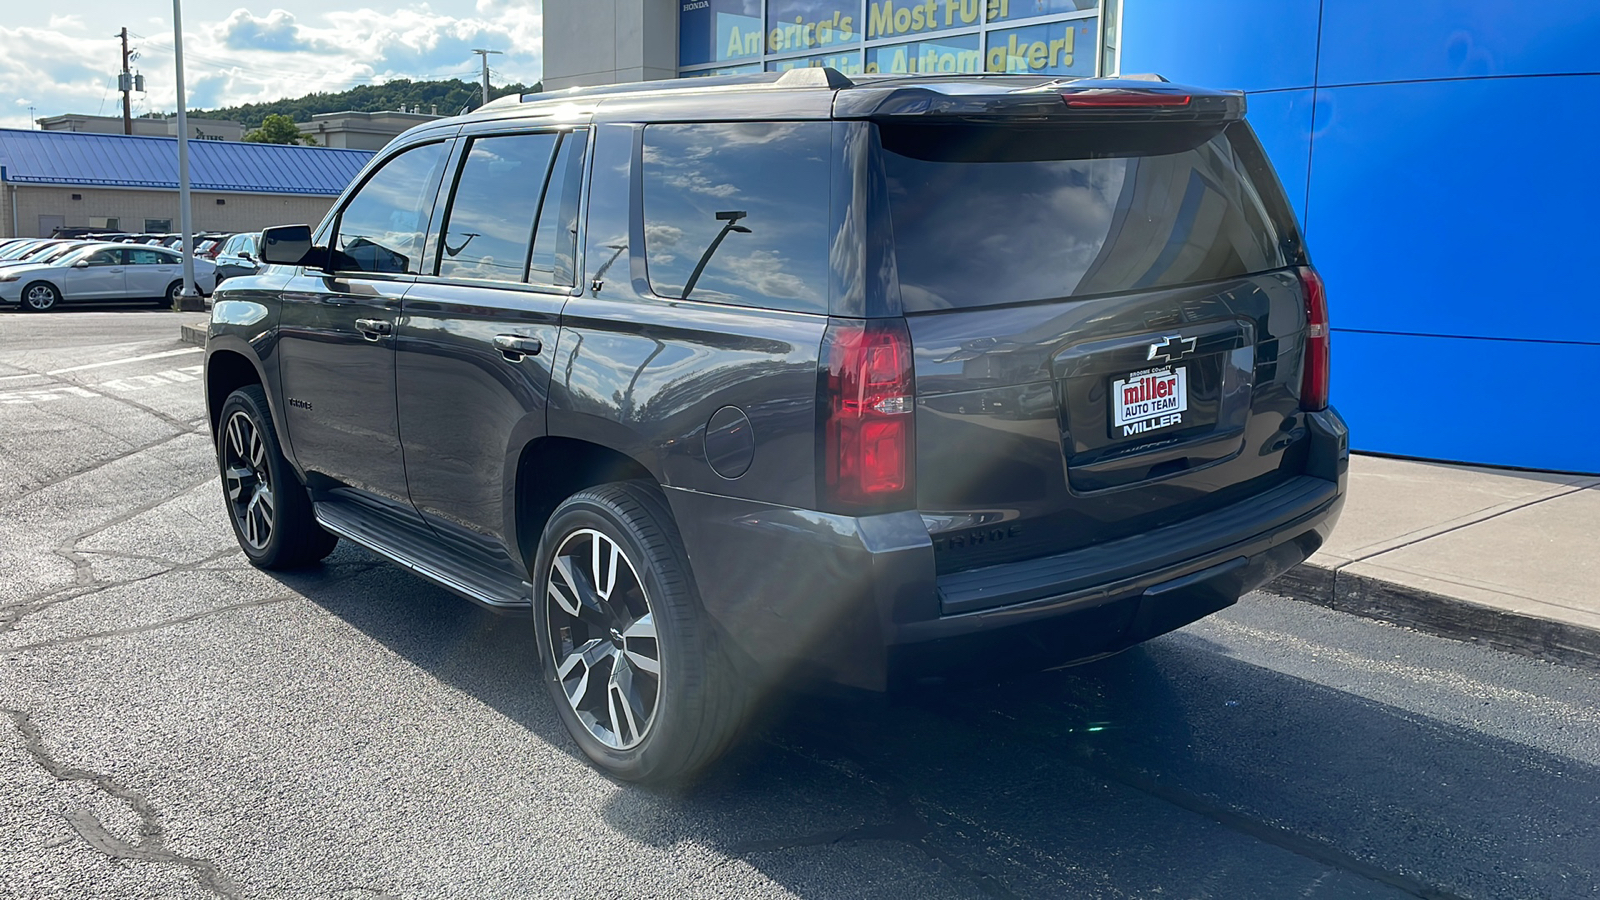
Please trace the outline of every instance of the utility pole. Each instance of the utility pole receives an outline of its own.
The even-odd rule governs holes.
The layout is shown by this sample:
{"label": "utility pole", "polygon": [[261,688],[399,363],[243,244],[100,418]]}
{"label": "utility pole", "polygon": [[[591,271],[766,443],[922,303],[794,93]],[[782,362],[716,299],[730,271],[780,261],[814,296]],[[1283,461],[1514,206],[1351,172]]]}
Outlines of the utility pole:
{"label": "utility pole", "polygon": [[490,77],[488,61],[488,54],[501,54],[502,51],[483,49],[473,49],[472,52],[480,55],[482,62],[482,102],[485,106],[490,100]]}
{"label": "utility pole", "polygon": [[122,94],[124,135],[132,135],[131,116],[131,101],[130,97],[133,86],[132,76],[130,70],[130,52],[128,42],[128,30],[124,27],[120,30],[121,48],[121,69],[118,81],[119,89]]}

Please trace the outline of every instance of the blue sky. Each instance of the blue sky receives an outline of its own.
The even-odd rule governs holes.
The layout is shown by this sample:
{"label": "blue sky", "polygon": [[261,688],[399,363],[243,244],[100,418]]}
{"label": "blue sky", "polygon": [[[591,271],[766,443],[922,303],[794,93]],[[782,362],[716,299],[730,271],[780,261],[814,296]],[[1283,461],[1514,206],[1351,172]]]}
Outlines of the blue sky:
{"label": "blue sky", "polygon": [[[541,3],[535,0],[449,0],[378,7],[369,0],[286,0],[254,6],[186,1],[183,7],[186,90],[190,110],[332,91],[399,78],[418,80],[457,77],[476,82],[479,63],[471,48],[481,47],[505,51],[490,58],[493,82],[535,82],[542,73]],[[169,0],[131,4],[121,0],[77,0],[69,4],[42,2],[9,4],[0,26],[0,127],[29,128],[30,114],[40,117],[68,113],[121,115],[115,81],[120,62],[119,28],[127,26],[139,56],[131,67],[145,75],[147,94],[134,94],[134,112],[175,110],[175,91],[172,14]]]}

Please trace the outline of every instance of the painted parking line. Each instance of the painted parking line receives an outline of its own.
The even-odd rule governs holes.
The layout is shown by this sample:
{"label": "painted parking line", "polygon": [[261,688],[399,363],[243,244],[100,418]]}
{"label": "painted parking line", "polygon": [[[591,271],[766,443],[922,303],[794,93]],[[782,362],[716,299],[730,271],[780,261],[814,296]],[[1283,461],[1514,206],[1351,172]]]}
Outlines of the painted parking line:
{"label": "painted parking line", "polygon": [[189,347],[174,350],[128,358],[104,361],[49,371],[44,374],[52,376],[100,368],[164,358],[191,353],[204,352],[204,347]]}
{"label": "painted parking line", "polygon": [[69,387],[54,387],[49,389],[23,390],[0,392],[0,403],[9,405],[28,404],[64,399],[68,397],[83,397],[94,398],[103,396],[83,387],[73,386]]}
{"label": "painted parking line", "polygon": [[39,403],[65,399],[70,397],[93,398],[107,396],[101,392],[120,393],[136,392],[150,388],[197,382],[203,371],[203,365],[196,365],[101,382],[87,386],[56,386],[0,392],[0,404],[14,405]]}
{"label": "painted parking line", "polygon": [[162,387],[175,383],[197,382],[204,369],[203,364],[153,373],[134,376],[102,382],[94,386],[104,390],[118,392],[128,392],[137,391],[152,387]]}

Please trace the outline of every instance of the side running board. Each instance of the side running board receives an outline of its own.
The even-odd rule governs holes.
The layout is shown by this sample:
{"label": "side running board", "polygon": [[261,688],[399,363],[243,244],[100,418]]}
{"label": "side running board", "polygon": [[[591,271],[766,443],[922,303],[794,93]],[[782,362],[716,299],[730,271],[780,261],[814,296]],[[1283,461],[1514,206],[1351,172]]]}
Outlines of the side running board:
{"label": "side running board", "polygon": [[318,502],[314,504],[315,517],[326,530],[363,546],[399,565],[458,594],[498,612],[525,611],[531,607],[532,586],[527,582],[504,572],[441,552],[433,535],[416,535],[416,540],[406,540],[403,533],[397,534],[388,529],[380,532],[366,523],[360,509],[340,502]]}

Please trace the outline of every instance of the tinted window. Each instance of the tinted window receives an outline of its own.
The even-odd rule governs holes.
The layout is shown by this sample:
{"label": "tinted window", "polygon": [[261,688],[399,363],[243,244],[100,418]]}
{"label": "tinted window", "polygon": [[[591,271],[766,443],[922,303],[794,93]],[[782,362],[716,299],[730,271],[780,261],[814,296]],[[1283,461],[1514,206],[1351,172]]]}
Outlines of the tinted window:
{"label": "tinted window", "polygon": [[129,264],[136,265],[174,265],[180,262],[179,258],[173,255],[150,249],[131,249],[127,251]]}
{"label": "tinted window", "polygon": [[543,200],[530,262],[529,279],[530,283],[569,287],[573,285],[573,264],[576,248],[578,204],[587,132],[577,131],[564,136],[559,147],[548,188]]}
{"label": "tinted window", "polygon": [[655,125],[644,128],[643,195],[647,266],[652,289],[660,295],[690,299],[822,313],[827,311],[829,234],[829,123],[721,123],[692,125]]}
{"label": "tinted window", "polygon": [[443,160],[444,144],[436,143],[410,149],[389,160],[358,191],[341,213],[333,246],[335,253],[334,266],[337,270],[394,273],[417,273],[423,244],[422,237],[431,209],[439,168]]}
{"label": "tinted window", "polygon": [[555,132],[474,138],[464,158],[448,212],[440,252],[438,274],[447,278],[522,282],[528,259],[528,248],[558,136]]}
{"label": "tinted window", "polygon": [[90,266],[110,266],[123,264],[123,255],[125,251],[118,249],[105,249],[93,253],[87,256],[86,260]]}
{"label": "tinted window", "polygon": [[1223,131],[1170,125],[1079,130],[916,125],[880,127],[898,271],[904,306],[909,311],[968,307],[1133,290],[1222,279],[1286,266],[1282,242],[1291,239],[1294,223],[1274,220],[1271,192],[1282,192],[1270,178],[1253,180],[1239,150],[1260,154],[1253,136],[1240,124]]}

